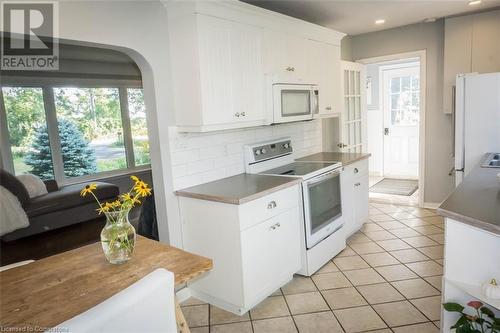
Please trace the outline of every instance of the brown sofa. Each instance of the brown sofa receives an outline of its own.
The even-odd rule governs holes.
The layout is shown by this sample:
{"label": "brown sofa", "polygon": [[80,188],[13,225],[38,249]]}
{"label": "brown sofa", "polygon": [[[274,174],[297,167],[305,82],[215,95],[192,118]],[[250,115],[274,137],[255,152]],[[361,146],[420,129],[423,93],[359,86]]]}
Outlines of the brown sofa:
{"label": "brown sofa", "polygon": [[[83,183],[59,187],[54,180],[44,182],[47,188],[48,193],[34,198],[30,198],[27,191],[24,186],[16,177],[4,170],[0,168],[0,185],[6,188],[18,198],[29,219],[30,224],[28,227],[16,230],[1,237],[2,241],[11,241],[52,230],[87,221],[94,220],[97,216],[96,209],[97,205],[92,196],[88,195],[84,197],[80,197],[80,191],[88,183]],[[101,182],[92,182],[98,185],[95,193],[99,200],[105,201],[114,199],[119,195],[119,190],[118,186],[112,184]]]}

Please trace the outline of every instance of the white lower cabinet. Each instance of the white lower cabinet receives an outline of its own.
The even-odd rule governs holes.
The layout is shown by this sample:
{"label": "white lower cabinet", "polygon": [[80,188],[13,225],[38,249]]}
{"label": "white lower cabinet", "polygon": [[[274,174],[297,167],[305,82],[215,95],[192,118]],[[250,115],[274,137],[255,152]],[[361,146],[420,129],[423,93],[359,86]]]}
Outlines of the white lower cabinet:
{"label": "white lower cabinet", "polygon": [[236,314],[243,314],[249,310],[292,279],[294,273],[299,272],[301,265],[301,239],[300,194],[298,184],[241,205],[235,205],[183,197],[179,197],[181,210],[184,246],[185,250],[213,259],[213,269],[207,274],[189,283],[189,287],[194,297]]}
{"label": "white lower cabinet", "polygon": [[369,190],[368,159],[363,159],[365,160],[358,161],[345,167],[341,177],[341,188],[343,211],[345,222],[344,228],[347,237],[357,231],[368,221],[369,215]]}

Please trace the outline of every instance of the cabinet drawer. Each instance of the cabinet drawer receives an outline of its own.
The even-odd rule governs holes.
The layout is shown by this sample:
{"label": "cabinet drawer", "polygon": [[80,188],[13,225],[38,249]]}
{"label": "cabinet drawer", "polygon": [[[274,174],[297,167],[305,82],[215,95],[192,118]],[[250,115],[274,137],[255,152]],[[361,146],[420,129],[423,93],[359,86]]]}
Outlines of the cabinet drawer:
{"label": "cabinet drawer", "polygon": [[344,175],[348,176],[349,177],[354,177],[365,174],[368,174],[368,159],[364,159],[360,161],[359,161],[344,167]]}
{"label": "cabinet drawer", "polygon": [[268,295],[281,287],[281,282],[295,273],[300,269],[301,262],[300,249],[301,244],[300,239],[300,225],[299,208],[295,207],[281,214],[241,232],[243,278],[245,306],[250,306],[258,300]]}
{"label": "cabinet drawer", "polygon": [[246,229],[290,209],[299,205],[299,185],[294,185],[294,186],[272,193],[263,197],[239,206],[240,231]]}

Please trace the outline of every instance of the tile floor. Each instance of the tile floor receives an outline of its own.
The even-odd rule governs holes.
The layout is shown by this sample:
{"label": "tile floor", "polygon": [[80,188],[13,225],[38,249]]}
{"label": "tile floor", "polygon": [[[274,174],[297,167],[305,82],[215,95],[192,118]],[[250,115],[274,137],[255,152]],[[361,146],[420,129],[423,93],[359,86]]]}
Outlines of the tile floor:
{"label": "tile floor", "polygon": [[324,332],[429,333],[439,333],[441,300],[440,296],[443,262],[444,227],[442,218],[436,215],[435,211],[407,206],[400,206],[370,202],[370,221],[358,232],[349,238],[347,248],[329,262],[312,277],[295,276],[293,280],[265,300],[244,316],[238,316],[192,298],[181,304],[192,333],[211,332],[304,332],[319,333]]}

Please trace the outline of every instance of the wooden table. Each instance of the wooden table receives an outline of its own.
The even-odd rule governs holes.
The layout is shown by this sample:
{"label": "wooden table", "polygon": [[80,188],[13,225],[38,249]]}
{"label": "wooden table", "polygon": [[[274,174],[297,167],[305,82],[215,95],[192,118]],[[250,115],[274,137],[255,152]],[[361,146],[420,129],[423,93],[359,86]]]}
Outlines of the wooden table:
{"label": "wooden table", "polygon": [[134,256],[128,263],[120,265],[109,264],[104,257],[100,242],[43,259],[27,265],[0,272],[0,327],[39,327],[43,329],[51,328],[91,308],[131,285],[158,268],[164,268],[174,273],[176,285],[180,285],[212,269],[212,260],[154,241],[138,236]]}

